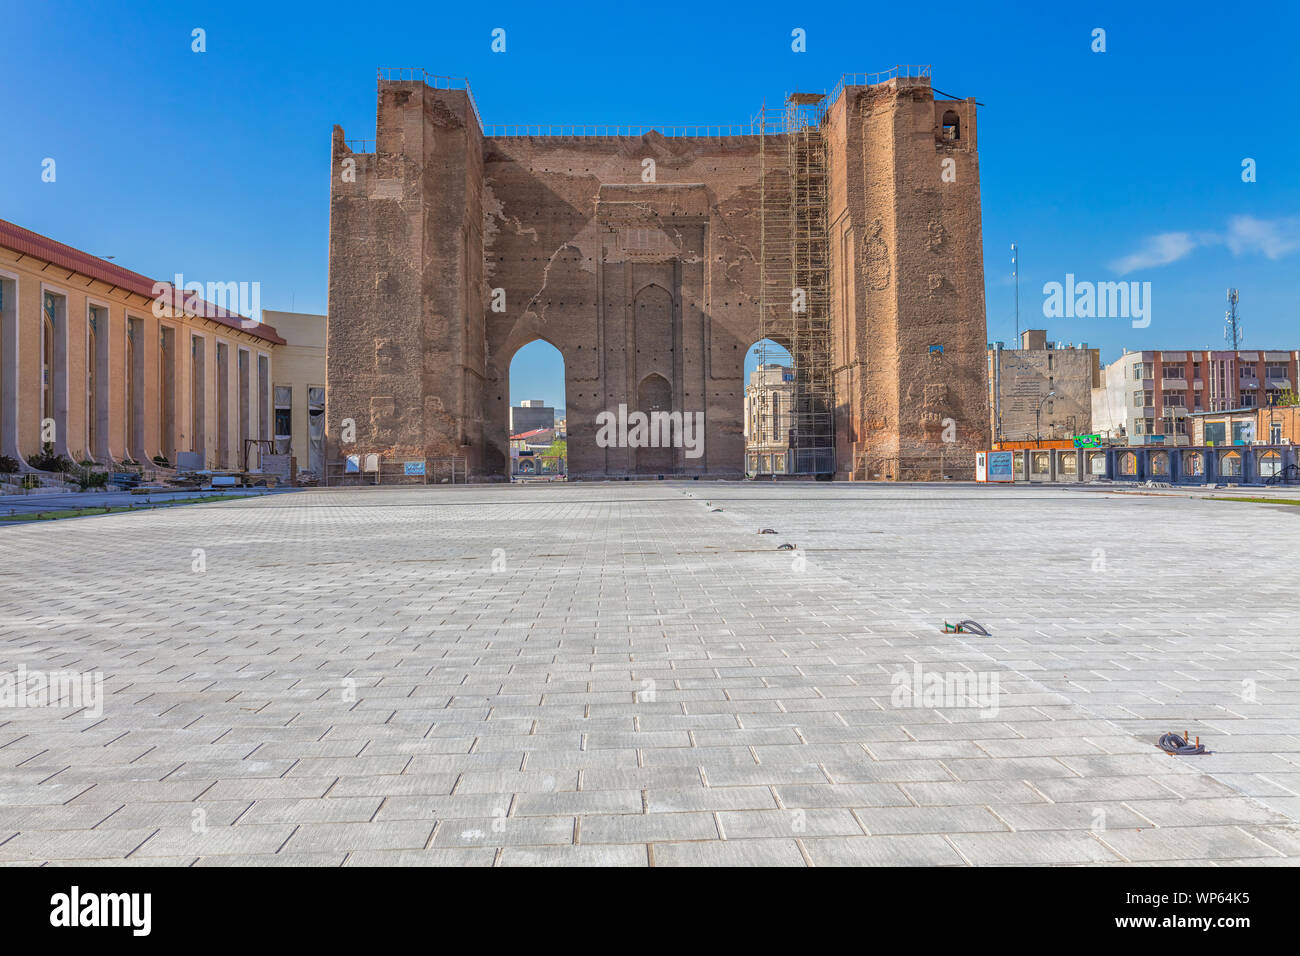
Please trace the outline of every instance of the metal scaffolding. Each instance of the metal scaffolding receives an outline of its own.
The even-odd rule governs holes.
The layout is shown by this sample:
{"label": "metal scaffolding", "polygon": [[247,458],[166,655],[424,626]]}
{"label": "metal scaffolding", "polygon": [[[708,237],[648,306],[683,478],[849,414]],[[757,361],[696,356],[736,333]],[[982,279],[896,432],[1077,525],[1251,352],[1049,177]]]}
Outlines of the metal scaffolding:
{"label": "metal scaffolding", "polygon": [[823,94],[790,94],[780,114],[764,106],[760,113],[760,336],[787,347],[793,360],[794,404],[790,443],[794,453],[792,474],[829,474],[834,472],[834,405],[829,298],[829,246],[827,234],[827,207],[828,193]]}

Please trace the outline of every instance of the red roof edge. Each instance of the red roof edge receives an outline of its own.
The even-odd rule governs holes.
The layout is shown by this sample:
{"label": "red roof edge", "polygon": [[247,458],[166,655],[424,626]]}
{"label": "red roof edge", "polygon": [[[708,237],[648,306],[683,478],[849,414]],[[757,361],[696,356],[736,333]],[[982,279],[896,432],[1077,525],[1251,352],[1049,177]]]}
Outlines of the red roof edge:
{"label": "red roof edge", "polygon": [[273,327],[229,311],[209,302],[197,295],[174,289],[170,283],[157,281],[27,229],[0,218],[0,246],[116,286],[149,298],[162,298],[175,308],[280,345],[288,344]]}

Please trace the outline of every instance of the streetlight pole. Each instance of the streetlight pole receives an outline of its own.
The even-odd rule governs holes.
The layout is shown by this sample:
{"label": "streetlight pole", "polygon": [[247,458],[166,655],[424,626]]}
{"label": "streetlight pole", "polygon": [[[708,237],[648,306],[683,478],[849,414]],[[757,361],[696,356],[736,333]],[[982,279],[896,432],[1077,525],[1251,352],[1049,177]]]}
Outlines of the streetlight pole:
{"label": "streetlight pole", "polygon": [[1020,348],[1019,311],[1018,272],[1018,249],[1017,244],[1013,242],[1011,246],[1013,270],[1013,277],[1015,281],[1015,319],[1016,341],[1016,348]]}
{"label": "streetlight pole", "polygon": [[1041,448],[1041,439],[1040,416],[1043,404],[1048,400],[1055,397],[1056,393],[1053,389],[1039,402],[1036,411],[1036,444]]}

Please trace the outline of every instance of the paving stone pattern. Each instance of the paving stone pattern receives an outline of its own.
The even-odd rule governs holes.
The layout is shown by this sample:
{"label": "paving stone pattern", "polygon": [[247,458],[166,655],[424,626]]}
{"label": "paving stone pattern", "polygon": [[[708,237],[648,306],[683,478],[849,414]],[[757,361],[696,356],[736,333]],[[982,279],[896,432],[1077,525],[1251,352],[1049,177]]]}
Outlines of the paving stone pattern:
{"label": "paving stone pattern", "polygon": [[[0,863],[7,865],[869,865],[1152,864],[1293,865],[1300,861],[1300,536],[1300,509],[1188,497],[1025,487],[660,482],[312,490],[248,500],[0,529],[0,670],[102,672],[102,715],[49,706],[0,708]],[[923,683],[968,677],[979,696],[908,697],[919,670]],[[1199,735],[1212,755],[1173,758],[1154,745],[1169,730]],[[979,620],[993,637],[942,634],[943,621]]]}

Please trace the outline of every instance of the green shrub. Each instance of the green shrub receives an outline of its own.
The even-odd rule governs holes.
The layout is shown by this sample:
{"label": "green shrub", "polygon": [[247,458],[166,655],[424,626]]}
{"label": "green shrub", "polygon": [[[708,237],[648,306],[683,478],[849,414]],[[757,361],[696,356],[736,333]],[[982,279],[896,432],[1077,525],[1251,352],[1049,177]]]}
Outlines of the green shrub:
{"label": "green shrub", "polygon": [[0,455],[0,474],[18,474],[20,466],[17,460],[8,456]]}
{"label": "green shrub", "polygon": [[52,444],[48,442],[43,445],[40,453],[29,458],[29,463],[34,469],[49,472],[66,472],[74,470],[73,462],[65,456],[55,453]]}
{"label": "green shrub", "polygon": [[107,472],[86,469],[77,473],[74,477],[76,484],[84,491],[94,488],[103,488],[107,485],[108,476]]}

